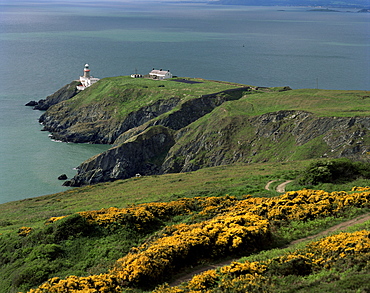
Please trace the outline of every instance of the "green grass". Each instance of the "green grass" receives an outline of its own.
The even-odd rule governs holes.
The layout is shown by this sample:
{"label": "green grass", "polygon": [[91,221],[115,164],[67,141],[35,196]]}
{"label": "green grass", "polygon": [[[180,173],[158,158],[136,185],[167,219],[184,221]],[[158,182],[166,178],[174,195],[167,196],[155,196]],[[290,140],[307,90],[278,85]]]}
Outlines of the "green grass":
{"label": "green grass", "polygon": [[293,163],[239,164],[207,168],[192,172],[150,176],[146,176],[82,187],[55,194],[26,199],[18,201],[5,203],[0,205],[0,234],[14,231],[23,226],[41,227],[47,219],[51,217],[71,214],[79,211],[96,210],[113,206],[124,207],[130,204],[157,201],[166,201],[182,197],[232,195],[239,196],[247,194],[252,194],[258,196],[274,196],[278,194],[274,191],[268,191],[263,189],[269,180],[285,178],[292,179],[293,170],[302,169],[308,165],[308,161],[298,161]]}
{"label": "green grass", "polygon": [[[140,177],[73,189],[60,193],[21,200],[0,205],[0,248],[6,248],[2,256],[3,264],[0,273],[4,280],[0,288],[6,288],[7,292],[18,292],[8,290],[11,279],[19,288],[26,288],[56,274],[62,277],[69,274],[83,275],[104,273],[116,259],[128,252],[130,248],[143,242],[154,231],[148,231],[144,234],[122,229],[116,233],[89,226],[88,232],[78,215],[59,221],[54,225],[45,226],[45,221],[52,217],[72,214],[80,211],[97,210],[114,206],[122,208],[132,204],[173,200],[184,197],[230,195],[240,197],[247,195],[271,197],[279,194],[274,190],[279,183],[296,178],[310,163],[308,159],[326,151],[317,139],[297,148],[286,130],[280,144],[264,138],[257,143],[247,143],[246,137],[255,135],[250,127],[238,127],[243,124],[246,118],[281,110],[301,110],[311,112],[318,116],[336,116],[341,117],[370,116],[370,91],[295,90],[282,92],[273,89],[264,93],[245,94],[243,98],[225,103],[209,114],[190,125],[193,135],[184,135],[179,144],[191,142],[196,137],[208,134],[214,143],[219,139],[227,141],[229,151],[225,159],[242,150],[256,150],[256,155],[250,162],[262,162],[268,157],[279,161],[296,160],[288,162],[237,164],[206,168],[192,172]],[[199,80],[203,83],[192,84],[180,83],[169,80],[159,81],[126,77],[114,77],[101,80],[72,99],[64,103],[72,108],[89,107],[100,104],[119,121],[129,113],[161,99],[176,97],[184,101],[204,95],[242,86],[234,83]],[[340,216],[304,222],[292,222],[288,225],[282,226],[276,235],[276,242],[281,244],[319,232],[341,221],[352,218],[364,211],[353,208]],[[302,292],[318,292],[307,288],[333,289],[330,281],[334,275],[319,273],[306,279],[299,279],[300,284],[287,278],[276,281],[282,292]],[[370,185],[369,180],[359,179],[353,182],[337,184],[327,183],[314,186],[302,186],[294,182],[288,185],[287,190],[296,190],[307,187],[329,191],[350,190],[353,185],[361,186]],[[344,288],[350,287],[354,281],[362,281],[365,277],[361,275],[356,278],[351,272],[346,277],[339,271],[335,276]],[[198,156],[193,158],[192,163],[202,165],[211,153],[203,149]],[[22,225],[36,229],[29,236],[22,238],[16,233]],[[276,249],[263,254],[251,256],[256,260],[283,253],[286,250]],[[169,223],[175,223],[187,220],[186,216],[176,216]],[[271,191],[265,190],[265,185],[272,180],[278,180],[270,186]],[[217,151],[217,146],[213,146],[212,151]],[[69,231],[66,236],[60,231]],[[289,289],[289,282],[294,285]],[[181,162],[183,158],[176,157]],[[364,227],[369,228],[369,222]],[[80,225],[81,229],[74,231]]]}
{"label": "green grass", "polygon": [[[306,276],[290,275],[283,276],[277,275],[270,276],[267,285],[268,292],[303,293],[330,292],[367,292],[370,284],[369,280],[370,274],[370,268],[368,264],[368,257],[364,256],[363,258],[345,261],[338,261],[329,269],[322,268],[322,270],[316,271]],[[305,241],[285,248],[279,248],[263,251],[240,259],[241,263],[247,261],[251,262],[255,261],[262,262],[289,254],[297,250],[304,249],[306,245],[312,241],[315,241],[326,236],[317,237],[317,239]],[[302,231],[310,231],[313,233],[316,229],[309,228],[307,224],[316,225],[316,228],[322,226],[317,231],[325,230],[328,225],[331,226],[335,223],[335,219],[330,219],[324,218],[311,221],[311,223],[301,224],[299,228]],[[330,233],[325,236],[334,235],[343,232],[352,232],[364,230],[370,230],[370,220],[366,222],[352,226],[343,230]],[[352,218],[355,213],[351,214],[350,210],[347,216],[341,219],[343,221]],[[293,222],[291,226],[293,230],[295,225],[299,225]]]}
{"label": "green grass", "polygon": [[[139,245],[164,226],[190,220],[189,215],[178,215],[170,219],[153,223],[153,227],[142,232],[125,227],[115,226],[109,229],[86,223],[84,218],[76,214],[49,225],[44,224],[50,217],[71,214],[79,211],[94,210],[113,206],[122,207],[137,203],[173,200],[184,197],[233,195],[239,197],[248,194],[256,196],[275,196],[278,192],[265,190],[265,186],[269,180],[277,180],[276,184],[288,179],[293,179],[309,165],[310,161],[298,161],[287,163],[239,164],[202,169],[194,172],[141,177],[72,189],[65,192],[7,203],[0,205],[0,245],[2,256],[0,260],[0,292],[12,293],[28,289],[39,284],[48,278],[55,276],[63,278],[68,275],[76,275],[83,276],[104,273],[111,267],[116,260],[129,252],[131,247]],[[341,221],[351,218],[367,210],[353,208],[337,218],[331,217],[304,222],[293,222],[281,227],[279,231],[275,231],[274,247],[285,244],[292,240],[319,232]],[[18,236],[17,231],[22,225],[34,228],[28,237]],[[281,253],[286,250],[275,249],[255,256],[255,260]],[[284,287],[288,279],[278,285]],[[11,284],[17,287],[11,289]]]}
{"label": "green grass", "polygon": [[264,93],[260,94],[248,95],[239,101],[233,103],[234,108],[241,113],[253,116],[261,115],[267,113],[282,110],[298,110],[310,112],[320,117],[341,117],[370,116],[370,91],[351,91],[331,90],[309,89],[300,89],[291,91]]}
{"label": "green grass", "polygon": [[335,183],[322,183],[315,185],[303,185],[299,184],[296,180],[286,186],[286,191],[290,191],[299,190],[306,188],[324,190],[328,192],[339,191],[346,191],[351,190],[352,187],[357,186],[369,186],[370,184],[370,179],[368,179],[360,178],[353,181],[333,184]]}
{"label": "green grass", "polygon": [[139,109],[142,107],[147,106],[161,99],[166,99],[174,97],[180,98],[183,101],[206,94],[214,93],[234,88],[245,86],[240,84],[225,82],[213,81],[201,79],[187,78],[187,79],[200,82],[192,84],[172,81],[174,79],[162,80],[154,80],[142,78],[134,79],[128,76],[121,76],[117,77],[111,77],[102,79],[73,98],[64,104],[73,109],[86,107],[92,103],[97,104],[104,103],[106,109],[111,110],[115,118],[121,119],[131,112]]}

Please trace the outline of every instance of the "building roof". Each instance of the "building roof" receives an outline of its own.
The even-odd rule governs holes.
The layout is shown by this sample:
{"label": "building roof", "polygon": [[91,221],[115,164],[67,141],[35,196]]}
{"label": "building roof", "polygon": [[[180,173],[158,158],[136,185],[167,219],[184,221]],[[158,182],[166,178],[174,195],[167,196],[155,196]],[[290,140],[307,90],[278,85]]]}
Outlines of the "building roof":
{"label": "building roof", "polygon": [[154,69],[148,74],[157,75],[161,75],[165,76],[168,72],[169,74],[169,69],[168,71],[160,70],[154,70]]}

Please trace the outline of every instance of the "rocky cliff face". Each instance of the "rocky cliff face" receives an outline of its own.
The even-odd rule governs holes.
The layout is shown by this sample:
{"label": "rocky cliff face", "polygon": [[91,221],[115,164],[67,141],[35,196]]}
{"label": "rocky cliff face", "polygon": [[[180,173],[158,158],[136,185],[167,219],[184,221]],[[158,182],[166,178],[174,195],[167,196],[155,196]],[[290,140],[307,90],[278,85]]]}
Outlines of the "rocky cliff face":
{"label": "rocky cliff face", "polygon": [[[356,159],[363,159],[370,150],[370,117],[340,118],[320,118],[303,111],[280,111],[255,117],[225,117],[216,125],[212,125],[212,119],[206,118],[210,123],[205,122],[196,127],[192,124],[176,132],[166,127],[160,126],[151,127],[136,137],[95,157],[82,164],[79,168],[77,176],[71,181],[70,185],[75,186],[131,177],[136,173],[145,174],[157,174],[194,171],[201,168],[236,163],[243,163],[292,160],[326,157],[334,158],[343,157],[350,157]],[[148,163],[148,159],[160,158],[156,164]]]}
{"label": "rocky cliff face", "polygon": [[[143,103],[131,111],[126,111],[124,115],[117,115],[121,102],[131,98],[126,95],[119,96],[110,92],[105,96],[90,102],[78,98],[65,100],[50,107],[40,118],[45,130],[50,131],[55,139],[72,142],[106,143],[114,145],[111,149],[84,162],[78,168],[78,174],[65,185],[78,186],[132,177],[138,174],[145,175],[193,171],[201,168],[236,163],[245,163],[296,160],[325,157],[349,157],[359,160],[369,160],[370,144],[370,117],[318,117],[308,111],[284,110],[256,115],[254,107],[247,98],[254,90],[247,86],[205,95],[184,99],[174,95]],[[125,91],[136,98],[144,92],[137,87],[132,89],[126,87]],[[84,98],[89,98],[89,92],[84,91]],[[55,97],[66,96],[60,92]],[[267,96],[269,89],[263,89]],[[118,87],[113,93],[120,92]],[[104,93],[104,86],[99,89]],[[69,86],[63,90],[68,91]]]}
{"label": "rocky cliff face", "polygon": [[[119,118],[115,116],[115,110],[110,107],[112,103],[108,98],[98,103],[90,103],[81,106],[76,109],[69,103],[59,103],[53,106],[41,116],[39,120],[43,125],[45,130],[52,133],[52,138],[58,140],[68,142],[87,143],[120,144],[114,141],[122,134],[125,134],[125,139],[127,139],[127,131],[134,128],[149,122],[149,125],[162,125],[177,130],[182,128],[210,112],[216,107],[229,100],[239,99],[249,87],[244,87],[199,97],[182,102],[180,98],[176,97],[161,99],[134,111],[129,112],[126,116]],[[119,141],[123,141],[122,137]]]}
{"label": "rocky cliff face", "polygon": [[113,144],[116,139],[123,133],[130,129],[141,125],[164,113],[165,113],[176,107],[179,102],[179,98],[171,98],[173,99],[161,100],[156,102],[148,106],[143,107],[136,111],[130,112],[125,118],[121,120],[113,117],[111,109],[109,109],[109,102],[104,102],[97,104],[88,104],[77,111],[72,111],[62,103],[56,105],[42,115],[39,120],[43,125],[45,130],[52,132],[52,137],[55,139],[68,142],[85,143],[92,143]]}
{"label": "rocky cliff face", "polygon": [[32,101],[25,105],[30,106],[34,106],[33,109],[36,110],[46,110],[50,108],[50,107],[59,103],[66,100],[70,99],[80,92],[76,87],[79,83],[78,81],[72,81],[71,83],[66,85],[53,94],[49,96],[44,99],[40,99],[38,102]]}
{"label": "rocky cliff face", "polygon": [[66,182],[65,185],[72,186],[78,186],[103,182],[112,181],[118,179],[130,178],[138,174],[143,175],[151,175],[161,173],[161,166],[165,156],[174,143],[173,135],[173,131],[163,126],[154,126],[127,141],[123,144],[112,148],[107,151],[84,162],[78,168],[78,174],[71,180]]}
{"label": "rocky cliff face", "polygon": [[337,158],[342,157],[351,157],[355,159],[364,159],[370,148],[369,134],[370,130],[370,117],[339,118],[335,117],[316,117],[312,114],[302,111],[280,111],[255,117],[239,117],[225,118],[212,128],[206,123],[201,125],[199,130],[189,127],[177,133],[175,145],[170,150],[162,166],[163,173],[192,171],[201,168],[240,162],[244,163],[274,161],[298,160],[325,157]]}

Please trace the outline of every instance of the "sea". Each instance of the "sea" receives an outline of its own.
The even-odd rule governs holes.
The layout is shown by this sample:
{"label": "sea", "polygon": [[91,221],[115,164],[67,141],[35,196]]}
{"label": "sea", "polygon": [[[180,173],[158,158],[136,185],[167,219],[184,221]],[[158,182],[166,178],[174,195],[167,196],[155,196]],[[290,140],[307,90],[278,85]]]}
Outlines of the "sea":
{"label": "sea", "polygon": [[0,1],[0,203],[40,196],[67,190],[57,178],[61,173],[71,177],[76,173],[75,167],[88,158],[107,149],[108,145],[62,143],[51,140],[48,133],[43,131],[38,119],[43,112],[24,106],[29,100],[41,100],[83,74],[83,67],[87,62],[90,66],[92,76],[100,78],[127,75],[134,73],[147,74],[154,68],[168,70],[179,77],[198,77],[207,79],[228,81],[257,86],[289,86],[294,89],[307,88],[350,90],[370,90],[370,14],[343,9],[338,12],[314,11],[309,7],[268,7],[211,5],[199,3],[142,2],[132,1],[99,2],[93,1],[56,2],[35,0],[31,2]]}

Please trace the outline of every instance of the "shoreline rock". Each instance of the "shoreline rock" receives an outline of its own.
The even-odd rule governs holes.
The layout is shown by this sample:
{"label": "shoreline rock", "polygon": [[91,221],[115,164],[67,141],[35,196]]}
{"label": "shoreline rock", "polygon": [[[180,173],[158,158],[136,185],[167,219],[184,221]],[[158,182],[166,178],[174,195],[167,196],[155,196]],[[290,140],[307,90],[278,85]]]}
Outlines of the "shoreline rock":
{"label": "shoreline rock", "polygon": [[61,174],[63,175],[58,176],[58,180],[67,180],[68,178],[66,174]]}
{"label": "shoreline rock", "polygon": [[29,106],[33,107],[39,104],[38,103],[38,102],[33,100],[25,104],[25,106]]}
{"label": "shoreline rock", "polygon": [[52,106],[65,100],[67,100],[73,97],[80,92],[76,87],[76,86],[80,83],[76,81],[72,81],[72,82],[64,86],[54,93],[48,96],[44,99],[40,99],[39,101],[31,101],[24,105],[27,106],[34,106],[33,110],[46,110],[50,108]]}

